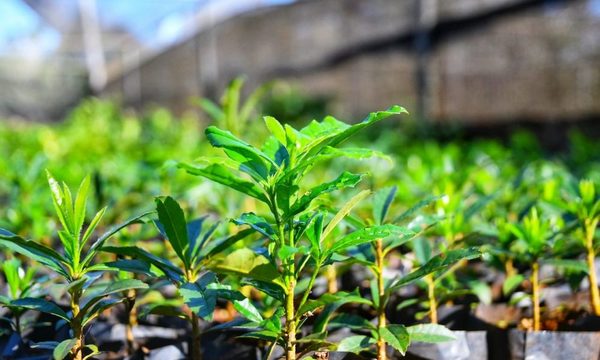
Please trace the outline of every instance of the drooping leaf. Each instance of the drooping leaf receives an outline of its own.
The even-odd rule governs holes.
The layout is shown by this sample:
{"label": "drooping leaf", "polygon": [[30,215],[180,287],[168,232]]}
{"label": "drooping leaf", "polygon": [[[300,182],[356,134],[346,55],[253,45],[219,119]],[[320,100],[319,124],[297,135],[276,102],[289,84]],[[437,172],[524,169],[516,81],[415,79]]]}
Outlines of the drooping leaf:
{"label": "drooping leaf", "polygon": [[367,349],[377,342],[372,337],[359,335],[352,336],[346,337],[339,342],[337,349],[337,351],[342,352],[349,352],[358,354],[362,351]]}
{"label": "drooping leaf", "polygon": [[205,167],[200,167],[184,163],[178,163],[178,167],[183,169],[193,175],[201,176],[221,184],[266,203],[268,203],[268,199],[259,187],[251,182],[242,179],[234,175],[223,166],[217,164],[213,164]]}
{"label": "drooping leaf", "polygon": [[233,222],[237,225],[248,225],[253,229],[266,237],[270,239],[276,239],[275,231],[272,227],[264,218],[257,215],[253,213],[243,213],[238,219],[234,219]]}
{"label": "drooping leaf", "polygon": [[68,271],[65,265],[67,261],[62,256],[52,249],[30,240],[26,240],[4,229],[0,229],[0,244],[12,250],[51,268],[54,271],[66,278],[70,277]]}
{"label": "drooping leaf", "polygon": [[182,297],[184,301],[194,313],[195,313],[201,318],[207,320],[211,320],[216,304],[217,297],[215,292],[202,290],[196,283],[184,283],[179,289],[179,293]]}
{"label": "drooping leaf", "polygon": [[100,300],[109,295],[134,289],[147,289],[148,285],[140,280],[134,279],[123,279],[114,281],[98,292],[92,294],[92,297],[87,300],[86,305],[82,308],[82,312],[84,313]]}
{"label": "drooping leaf", "polygon": [[404,356],[407,350],[410,343],[410,338],[409,333],[405,327],[402,325],[391,324],[393,325],[388,325],[379,329],[379,334],[382,339],[388,344],[398,351]]}
{"label": "drooping leaf", "polygon": [[452,331],[441,325],[435,324],[418,324],[406,328],[410,336],[411,342],[439,343],[456,340],[456,337]]}
{"label": "drooping leaf", "polygon": [[234,136],[231,132],[222,130],[214,126],[209,126],[205,131],[206,136],[210,143],[214,147],[223,148],[227,156],[240,164],[240,170],[249,174],[257,181],[263,180],[267,180],[269,174],[272,168],[278,166],[268,156],[258,149]]}
{"label": "drooping leaf", "polygon": [[244,276],[264,282],[276,284],[280,286],[285,290],[280,274],[275,267],[265,256],[257,254],[252,250],[248,248],[243,248],[235,251],[228,255],[214,258],[209,264],[210,268],[227,273],[232,273]]}
{"label": "drooping leaf", "polygon": [[39,298],[24,298],[20,299],[17,299],[11,302],[15,306],[16,306],[46,313],[56,316],[66,321],[70,321],[69,316],[59,307],[55,304],[46,300]]}
{"label": "drooping leaf", "polygon": [[[130,257],[134,259],[143,261],[154,266],[164,273],[171,281],[182,282],[184,274],[180,269],[167,260],[156,256],[143,249],[133,246],[124,246],[122,247],[103,247],[102,251]],[[139,273],[143,273],[146,271],[144,267],[142,272]],[[130,272],[134,270],[134,268],[130,268]]]}

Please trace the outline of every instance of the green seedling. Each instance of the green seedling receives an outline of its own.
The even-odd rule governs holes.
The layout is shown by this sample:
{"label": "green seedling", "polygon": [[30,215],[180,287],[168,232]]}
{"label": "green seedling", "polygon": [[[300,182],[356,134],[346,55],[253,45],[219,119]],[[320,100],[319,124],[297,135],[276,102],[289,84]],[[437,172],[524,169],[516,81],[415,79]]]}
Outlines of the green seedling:
{"label": "green seedling", "polygon": [[[241,249],[222,259],[216,266],[220,270],[239,274],[251,279],[257,289],[282,300],[285,314],[285,326],[273,326],[260,334],[275,343],[282,342],[287,360],[296,360],[299,341],[297,333],[299,327],[317,303],[308,301],[312,287],[321,267],[333,263],[332,256],[349,247],[391,235],[400,230],[393,226],[378,226],[361,229],[334,242],[330,235],[337,225],[357,203],[368,195],[368,190],[358,193],[327,223],[324,214],[310,207],[316,199],[327,193],[357,185],[361,179],[360,175],[344,172],[333,180],[324,182],[307,190],[302,190],[304,178],[319,161],[342,157],[361,158],[371,156],[372,150],[340,148],[340,144],[356,133],[390,116],[405,113],[403,108],[395,106],[385,111],[371,113],[364,121],[351,126],[328,116],[321,122],[314,121],[300,131],[271,117],[265,117],[265,123],[271,134],[260,149],[236,137],[230,132],[211,126],[206,131],[207,138],[214,147],[223,149],[227,157],[203,158],[204,166],[181,163],[180,166],[192,174],[204,177],[238,191],[263,203],[270,210],[268,219],[252,213],[245,213],[234,221],[240,225],[246,225],[262,235],[268,242],[267,251],[259,254],[250,249]],[[296,304],[297,286],[305,268],[308,264],[312,265],[310,279]],[[302,341],[318,340],[320,334]],[[249,179],[240,177],[240,173],[245,174]]]}
{"label": "green seedling", "polygon": [[533,318],[533,330],[537,331],[541,330],[540,292],[541,289],[540,284],[539,273],[540,261],[552,251],[552,244],[551,242],[553,235],[551,223],[548,219],[540,218],[537,208],[533,207],[527,215],[518,224],[511,224],[511,230],[517,239],[511,250],[519,255],[522,262],[527,264],[531,270],[530,280],[532,288]]}
{"label": "green seedling", "polygon": [[103,247],[105,251],[133,258],[133,261],[122,261],[120,262],[132,271],[144,274],[152,278],[166,278],[176,286],[186,305],[183,309],[171,306],[168,302],[159,302],[152,305],[145,313],[177,316],[187,320],[192,327],[191,358],[197,360],[202,359],[202,351],[200,345],[201,336],[200,319],[211,320],[214,313],[217,297],[232,301],[236,310],[244,316],[253,321],[263,321],[261,315],[249,300],[229,286],[219,283],[215,273],[207,271],[206,264],[214,256],[248,235],[251,231],[243,231],[229,237],[213,241],[211,239],[219,223],[206,227],[206,217],[187,222],[183,211],[177,202],[170,197],[156,199],[158,218],[156,224],[161,234],[168,242],[179,259],[180,264],[176,265],[167,259],[156,256],[141,248],[133,246],[117,247]]}
{"label": "green seedling", "polygon": [[86,345],[84,341],[84,329],[102,312],[124,301],[124,298],[110,298],[109,296],[123,291],[127,289],[146,288],[147,284],[136,280],[125,280],[115,281],[107,285],[95,285],[103,272],[114,268],[104,263],[94,264],[94,260],[104,242],[125,227],[140,220],[143,215],[134,218],[120,225],[114,227],[94,241],[89,247],[85,247],[93,235],[106,209],[100,209],[83,232],[83,227],[86,217],[86,203],[90,182],[88,176],[83,180],[74,199],[66,184],[59,184],[48,172],[48,180],[58,218],[63,228],[57,233],[65,253],[60,253],[51,247],[42,245],[32,240],[26,240],[8,231],[0,229],[0,244],[9,249],[38,262],[57,274],[65,281],[65,290],[68,295],[70,311],[66,312],[55,303],[39,298],[23,298],[12,302],[13,305],[51,314],[67,322],[72,329],[72,338],[57,344],[54,353],[55,359],[62,359],[70,354],[74,360],[83,360],[85,348],[92,351],[85,358],[97,353],[97,347],[93,345]]}
{"label": "green seedling", "polygon": [[585,268],[590,286],[590,306],[592,311],[595,315],[600,316],[600,293],[597,279],[595,262],[596,256],[600,250],[600,243],[595,238],[596,230],[600,221],[600,197],[596,192],[596,188],[594,182],[590,180],[581,180],[577,186],[571,187],[565,186],[565,193],[562,199],[557,201],[559,206],[565,211],[566,215],[576,219],[577,225],[574,235],[577,240],[577,247],[584,250],[586,259],[585,264]]}
{"label": "green seedling", "polygon": [[355,254],[348,258],[359,262],[369,268],[373,274],[374,278],[371,284],[372,303],[368,304],[376,309],[377,317],[376,327],[366,320],[343,314],[335,323],[342,325],[346,322],[348,326],[358,323],[371,330],[372,336],[353,336],[342,341],[340,349],[346,351],[361,352],[376,343],[378,360],[387,360],[387,348],[389,344],[404,356],[412,340],[426,342],[441,342],[454,339],[453,334],[445,327],[435,324],[425,324],[406,327],[400,324],[389,324],[386,318],[386,310],[391,296],[402,287],[408,285],[433,273],[441,271],[462,260],[475,258],[481,256],[476,248],[450,250],[432,257],[421,267],[401,278],[391,279],[384,277],[387,256],[402,246],[413,241],[425,230],[436,223],[436,218],[422,215],[416,216],[420,210],[436,201],[437,197],[431,197],[420,202],[395,218],[388,220],[388,214],[396,196],[397,188],[392,187],[378,191],[373,198],[373,218],[368,222],[378,226],[384,226],[388,224],[394,224],[403,229],[403,233],[378,239],[368,247],[364,247],[360,258]]}
{"label": "green seedling", "polygon": [[19,300],[25,298],[38,297],[42,295],[41,290],[34,279],[36,272],[34,267],[23,267],[20,260],[14,258],[9,260],[5,260],[2,264],[2,269],[8,286],[8,290],[6,296],[0,296],[0,304],[8,308],[12,315],[13,319],[7,319],[13,331],[22,339],[22,317],[27,308],[19,306]]}

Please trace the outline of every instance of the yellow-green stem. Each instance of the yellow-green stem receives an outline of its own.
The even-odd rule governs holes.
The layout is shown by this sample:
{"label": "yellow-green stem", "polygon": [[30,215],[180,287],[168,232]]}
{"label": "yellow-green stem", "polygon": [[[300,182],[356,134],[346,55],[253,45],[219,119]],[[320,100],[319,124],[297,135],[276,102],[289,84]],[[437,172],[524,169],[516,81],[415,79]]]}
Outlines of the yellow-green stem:
{"label": "yellow-green stem", "polygon": [[71,326],[73,333],[76,342],[74,346],[71,350],[72,358],[74,360],[83,360],[84,337],[80,313],[79,301],[82,294],[78,291],[76,291],[71,294],[71,305],[72,317]]}
{"label": "yellow-green stem", "polygon": [[594,234],[598,220],[587,220],[584,225],[585,235],[585,239],[587,254],[588,278],[590,289],[590,303],[591,309],[596,316],[600,316],[600,291],[599,291],[596,273],[595,258],[596,254],[594,248]]}
{"label": "yellow-green stem", "polygon": [[540,296],[539,273],[539,265],[537,261],[532,264],[532,273],[531,278],[533,297],[533,330],[537,331],[541,330],[540,311]]}
{"label": "yellow-green stem", "polygon": [[[379,302],[377,310],[377,317],[378,321],[377,326],[380,334],[379,330],[386,327],[386,323],[385,304],[386,304],[385,297],[385,293],[384,278],[383,274],[384,270],[384,265],[383,242],[380,238],[376,242],[376,263],[377,269],[376,273],[377,281],[377,286],[379,298]],[[387,345],[384,339],[379,337],[377,344],[377,360],[387,360],[387,350],[386,352]]]}
{"label": "yellow-green stem", "polygon": [[429,308],[430,321],[433,325],[438,323],[437,304],[437,300],[435,296],[435,282],[432,274],[428,274],[425,278],[428,290]]}
{"label": "yellow-green stem", "polygon": [[336,264],[332,264],[328,266],[327,265],[325,274],[327,281],[327,285],[328,293],[333,294],[338,292],[337,273],[337,269],[335,265]]}
{"label": "yellow-green stem", "polygon": [[133,327],[137,325],[137,309],[135,306],[136,292],[133,288],[127,291],[127,298],[125,302],[126,308],[128,314],[126,328],[126,334],[127,350],[129,355],[133,354],[137,349],[137,345],[133,333]]}
{"label": "yellow-green stem", "polygon": [[288,293],[286,296],[286,305],[285,309],[286,315],[286,360],[296,360],[296,327],[294,299],[295,285],[296,287],[295,280],[292,275],[288,280]]}
{"label": "yellow-green stem", "polygon": [[516,273],[516,269],[515,271],[513,260],[512,258],[508,258],[505,263],[505,270],[507,278],[511,278],[510,277],[515,275]]}

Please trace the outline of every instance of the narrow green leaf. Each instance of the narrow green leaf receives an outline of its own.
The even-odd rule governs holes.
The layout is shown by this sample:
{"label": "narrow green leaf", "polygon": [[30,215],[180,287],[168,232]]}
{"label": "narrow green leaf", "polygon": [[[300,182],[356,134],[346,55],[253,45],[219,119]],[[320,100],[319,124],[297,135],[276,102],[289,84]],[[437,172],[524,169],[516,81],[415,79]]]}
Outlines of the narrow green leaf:
{"label": "narrow green leaf", "polygon": [[83,268],[87,267],[97,253],[99,249],[104,243],[107,240],[113,236],[126,227],[138,223],[143,223],[143,218],[148,215],[153,213],[153,211],[149,211],[133,217],[123,223],[116,225],[111,228],[97,239],[90,247],[85,258],[82,263]]}
{"label": "narrow green leaf", "polygon": [[359,202],[371,194],[369,190],[363,190],[354,196],[349,200],[346,203],[336,214],[326,227],[323,232],[321,238],[324,241],[327,237],[333,230],[343,219]]}
{"label": "narrow green leaf", "polygon": [[389,208],[395,197],[397,190],[397,186],[392,186],[394,187],[385,188],[378,191],[374,194],[373,199],[373,217],[377,224],[383,224],[387,215]]}
{"label": "narrow green leaf", "polygon": [[287,144],[287,140],[286,133],[284,128],[278,120],[273,117],[269,116],[266,116],[263,118],[268,129],[271,133],[281,144],[285,145]]}
{"label": "narrow green leaf", "polygon": [[321,195],[337,190],[340,190],[346,188],[353,187],[361,181],[362,175],[353,174],[345,171],[342,174],[332,181],[321,184],[313,188],[295,202],[290,209],[290,216],[295,215],[307,209],[312,201]]}
{"label": "narrow green leaf", "polygon": [[442,254],[436,255],[425,264],[416,270],[396,281],[385,291],[393,291],[397,289],[421,278],[429,274],[445,269],[459,261],[464,259],[468,260],[477,258],[481,256],[481,252],[476,248],[467,248],[463,249],[451,250]]}
{"label": "narrow green leaf", "polygon": [[185,264],[186,268],[190,268],[191,260],[188,251],[190,244],[188,237],[186,220],[183,211],[177,202],[172,197],[167,197],[163,199],[159,198],[155,199],[158,216],[160,223],[163,227],[166,234],[167,238],[180,260]]}
{"label": "narrow green leaf", "polygon": [[415,235],[414,232],[404,227],[388,224],[384,225],[377,225],[363,228],[355,231],[343,237],[335,242],[328,252],[332,253],[341,251],[351,247],[356,246],[392,236],[400,236],[409,238]]}
{"label": "narrow green leaf", "polygon": [[233,222],[237,225],[247,225],[256,231],[268,238],[272,240],[276,238],[275,231],[272,227],[264,218],[253,213],[243,213],[238,219],[234,219]]}
{"label": "narrow green leaf", "polygon": [[[113,253],[123,256],[127,256],[140,261],[153,265],[161,271],[172,281],[182,283],[184,274],[180,269],[167,260],[156,256],[143,249],[134,246],[124,247],[109,247],[111,246],[101,248],[102,251]],[[141,269],[140,273],[145,274],[147,269],[145,267]],[[129,271],[134,271],[135,267],[128,267]]]}
{"label": "narrow green leaf", "polygon": [[85,219],[86,211],[86,205],[87,199],[90,183],[90,177],[86,176],[81,183],[76,196],[74,206],[74,223],[75,235],[79,236],[81,232]]}

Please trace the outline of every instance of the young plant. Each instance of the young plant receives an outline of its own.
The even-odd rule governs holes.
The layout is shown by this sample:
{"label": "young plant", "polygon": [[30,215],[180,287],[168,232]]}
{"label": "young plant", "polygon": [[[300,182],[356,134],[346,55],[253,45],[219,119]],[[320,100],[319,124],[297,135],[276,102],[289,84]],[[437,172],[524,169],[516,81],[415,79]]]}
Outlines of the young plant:
{"label": "young plant", "polygon": [[540,284],[539,273],[540,261],[551,251],[551,245],[550,241],[552,236],[551,224],[549,220],[540,218],[537,210],[534,206],[528,215],[525,216],[519,224],[511,224],[511,230],[518,239],[512,250],[521,256],[521,261],[529,265],[531,270],[530,281],[532,288],[533,318],[533,330],[537,331],[541,330],[540,309]]}
{"label": "young plant", "polygon": [[179,265],[173,264],[170,260],[156,256],[145,250],[135,246],[123,247],[105,247],[101,250],[133,258],[132,261],[121,260],[121,264],[132,271],[144,274],[153,278],[163,277],[173,283],[177,288],[186,305],[183,310],[164,303],[157,303],[145,312],[152,313],[174,315],[187,320],[192,328],[192,336],[190,346],[192,359],[199,360],[203,357],[200,345],[201,336],[200,319],[211,320],[214,312],[217,298],[222,298],[232,301],[236,310],[252,321],[263,321],[262,317],[252,303],[240,293],[225,285],[219,283],[215,273],[206,270],[206,264],[212,257],[248,235],[251,231],[243,231],[218,241],[209,241],[217,228],[218,223],[205,228],[206,216],[187,223],[183,211],[177,202],[170,197],[156,199],[156,208],[158,215],[157,228],[173,249],[179,261]]}
{"label": "young plant", "polygon": [[72,332],[72,338],[64,341],[57,345],[54,351],[54,358],[63,359],[70,353],[74,360],[84,360],[84,349],[89,348],[93,354],[98,352],[94,345],[86,345],[84,341],[84,328],[88,325],[102,312],[124,301],[123,298],[112,299],[107,296],[129,289],[146,288],[146,284],[137,280],[125,280],[115,281],[107,285],[95,286],[96,281],[101,277],[103,271],[114,269],[103,263],[93,264],[94,259],[105,241],[125,227],[138,221],[144,214],[114,227],[94,241],[90,247],[86,249],[87,244],[103,216],[105,208],[98,212],[83,232],[83,227],[86,217],[86,203],[90,182],[88,176],[83,180],[74,199],[66,184],[59,184],[48,172],[48,180],[56,212],[63,229],[58,232],[58,236],[63,246],[63,255],[52,248],[30,240],[26,240],[8,231],[0,229],[0,244],[11,250],[19,253],[42,264],[61,277],[65,282],[65,288],[69,298],[70,311],[66,312],[54,303],[40,298],[24,298],[11,302],[16,306],[48,313],[58,317],[70,325]]}
{"label": "young plant", "polygon": [[[423,200],[408,210],[391,220],[387,220],[388,214],[396,196],[397,188],[393,187],[379,190],[373,198],[373,216],[370,222],[377,226],[408,224],[400,227],[405,230],[400,234],[377,239],[369,248],[363,248],[361,253],[350,256],[348,260],[357,261],[366,266],[373,274],[374,279],[371,283],[372,306],[376,309],[377,317],[377,324],[375,328],[366,320],[358,320],[372,330],[372,336],[362,336],[350,337],[342,341],[339,349],[349,351],[358,352],[367,348],[375,342],[377,349],[377,360],[387,360],[387,348],[389,344],[404,356],[412,340],[426,342],[441,342],[454,339],[453,334],[442,326],[435,324],[418,325],[406,327],[400,324],[389,324],[386,317],[386,310],[391,296],[402,287],[414,282],[435,272],[441,271],[464,259],[471,259],[481,256],[476,248],[450,250],[432,257],[422,266],[404,277],[397,279],[385,279],[386,258],[391,252],[412,241],[425,230],[436,223],[436,219],[422,215],[413,217],[419,210],[434,202],[437,198],[433,197]],[[352,320],[352,316],[347,319]]]}
{"label": "young plant", "polygon": [[2,264],[2,268],[8,287],[8,291],[6,296],[0,296],[0,304],[8,308],[12,315],[13,319],[10,319],[10,325],[13,331],[21,338],[22,330],[21,318],[23,314],[27,309],[18,305],[18,300],[26,298],[35,297],[41,295],[38,282],[34,281],[35,272],[35,268],[31,266],[26,269],[23,267],[20,260],[14,258],[9,260],[5,260]]}
{"label": "young plant", "polygon": [[600,293],[596,273],[595,259],[597,254],[600,250],[600,243],[595,240],[596,229],[600,220],[600,198],[596,193],[595,184],[590,180],[581,180],[575,190],[569,189],[565,201],[561,204],[567,213],[575,217],[578,223],[578,228],[575,232],[576,237],[579,241],[579,246],[585,249],[588,281],[590,285],[590,304],[592,312],[597,316],[600,316]]}
{"label": "young plant", "polygon": [[[325,182],[319,178],[320,184],[303,192],[304,179],[319,161],[340,157],[350,157],[359,158],[372,156],[370,149],[356,149],[338,148],[341,143],[359,131],[390,116],[405,113],[403,108],[395,106],[386,111],[374,112],[359,124],[349,125],[327,116],[322,122],[314,121],[300,131],[271,117],[265,117],[265,123],[272,135],[260,149],[237,138],[231,133],[212,126],[206,129],[207,140],[215,147],[222,148],[227,157],[205,158],[206,167],[183,163],[179,165],[192,174],[202,176],[236,190],[265,204],[269,211],[268,219],[252,213],[245,213],[234,221],[240,225],[247,225],[268,240],[267,251],[259,254],[250,249],[241,249],[226,257],[216,266],[222,270],[240,274],[252,280],[254,286],[266,293],[282,300],[285,314],[285,327],[271,328],[268,336],[274,344],[281,339],[288,360],[297,359],[298,328],[314,308],[307,303],[312,287],[321,267],[332,263],[332,255],[347,248],[400,232],[395,226],[364,228],[333,242],[330,235],[337,225],[359,201],[368,195],[369,191],[364,191],[355,196],[325,225],[325,215],[311,208],[314,200],[327,193],[357,185],[361,179],[360,175],[344,172],[333,180]],[[312,272],[307,285],[296,304],[297,286],[304,269],[310,263]],[[250,181],[239,176],[240,172],[248,176]]]}

